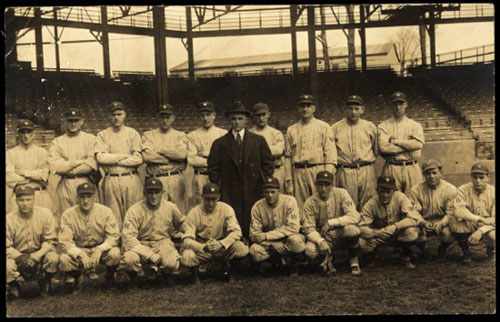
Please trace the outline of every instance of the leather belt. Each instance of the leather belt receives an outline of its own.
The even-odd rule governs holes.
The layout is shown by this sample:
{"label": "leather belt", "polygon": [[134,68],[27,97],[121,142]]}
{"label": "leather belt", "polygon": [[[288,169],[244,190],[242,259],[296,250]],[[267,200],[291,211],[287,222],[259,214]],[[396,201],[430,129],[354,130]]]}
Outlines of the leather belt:
{"label": "leather belt", "polygon": [[305,164],[295,163],[294,166],[294,168],[309,168],[321,165],[324,165],[322,164]]}
{"label": "leather belt", "polygon": [[375,162],[363,162],[365,163],[360,163],[356,165],[350,165],[338,164],[337,167],[342,168],[348,168],[353,169],[360,168],[366,166],[371,165]]}
{"label": "leather belt", "polygon": [[204,169],[194,169],[194,173],[197,175],[208,175],[208,171]]}
{"label": "leather belt", "polygon": [[417,162],[416,160],[412,160],[410,161],[393,161],[387,162],[391,165],[401,166],[412,165],[416,164]]}
{"label": "leather belt", "polygon": [[133,172],[121,173],[106,173],[105,176],[111,176],[115,177],[128,176],[133,174],[137,174],[139,172],[135,171],[131,171]]}
{"label": "leather belt", "polygon": [[62,179],[68,179],[83,178],[87,178],[90,176],[87,174],[78,175],[70,174],[64,174],[63,176],[62,174]]}
{"label": "leather belt", "polygon": [[174,171],[165,173],[150,175],[148,176],[151,177],[159,177],[175,175],[180,174],[184,171],[182,170],[178,170]]}

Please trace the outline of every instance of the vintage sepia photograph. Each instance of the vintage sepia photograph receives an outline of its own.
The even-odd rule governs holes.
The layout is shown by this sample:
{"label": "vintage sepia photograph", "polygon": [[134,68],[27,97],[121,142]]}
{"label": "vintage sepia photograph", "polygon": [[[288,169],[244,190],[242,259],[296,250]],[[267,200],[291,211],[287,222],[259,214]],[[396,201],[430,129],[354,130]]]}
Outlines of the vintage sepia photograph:
{"label": "vintage sepia photograph", "polygon": [[5,317],[134,317],[305,316],[496,314],[495,163],[495,11],[494,3],[241,4],[17,6],[12,1],[3,6],[5,57]]}

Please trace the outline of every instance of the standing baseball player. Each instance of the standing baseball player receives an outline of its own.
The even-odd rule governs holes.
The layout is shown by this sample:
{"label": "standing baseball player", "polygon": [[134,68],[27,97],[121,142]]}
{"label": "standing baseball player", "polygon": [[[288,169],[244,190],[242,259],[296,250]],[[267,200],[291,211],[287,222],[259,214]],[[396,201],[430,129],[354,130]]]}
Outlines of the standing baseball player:
{"label": "standing baseball player", "polygon": [[198,112],[202,126],[191,132],[187,135],[188,143],[187,163],[194,168],[193,190],[193,201],[194,205],[200,204],[202,200],[201,195],[202,189],[204,185],[210,182],[208,177],[207,162],[208,157],[213,142],[218,138],[228,133],[227,130],[215,126],[214,121],[216,117],[216,113],[214,105],[210,101],[200,102]]}
{"label": "standing baseball player", "polygon": [[214,260],[222,261],[224,279],[229,282],[234,281],[233,271],[235,266],[239,266],[239,261],[248,254],[249,248],[240,240],[242,237],[242,232],[234,211],[231,206],[223,202],[219,201],[221,195],[218,186],[212,183],[208,183],[203,187],[202,196],[202,203],[194,207],[188,214],[186,218],[186,232],[182,239],[181,254],[182,252],[181,263],[190,269],[194,284],[200,284],[198,273],[199,265]]}
{"label": "standing baseball player", "polygon": [[24,281],[38,278],[38,282],[43,297],[51,292],[51,282],[53,277],[56,273],[59,261],[59,256],[56,252],[55,243],[57,242],[56,227],[56,222],[54,217],[50,210],[34,205],[35,201],[35,193],[32,187],[28,185],[19,185],[15,189],[17,208],[7,214],[6,221],[6,280],[8,287],[8,296],[15,299],[19,296],[21,285]]}
{"label": "standing baseball player", "polygon": [[424,257],[427,236],[434,235],[438,235],[441,242],[438,248],[437,257],[437,261],[444,261],[447,248],[449,247],[454,240],[448,225],[451,217],[464,206],[463,200],[458,198],[458,191],[456,187],[442,179],[442,166],[438,160],[430,159],[423,163],[422,168],[425,181],[418,184],[413,187],[409,195],[410,199],[413,203],[415,210],[421,214],[422,218],[417,224],[421,229],[419,236],[416,242]]}
{"label": "standing baseball player", "polygon": [[122,242],[125,252],[120,263],[121,269],[125,270],[129,277],[133,286],[138,285],[137,275],[141,276],[145,273],[142,268],[143,264],[152,264],[154,268],[160,271],[161,275],[157,285],[162,286],[168,285],[170,273],[177,271],[180,265],[180,259],[179,254],[171,238],[174,231],[185,232],[185,217],[175,204],[163,198],[164,189],[161,181],[157,178],[152,177],[145,180],[144,193],[145,199],[136,203],[127,211],[122,232]]}
{"label": "standing baseball player", "polygon": [[469,244],[477,245],[482,239],[486,245],[486,254],[487,258],[494,258],[495,250],[495,187],[489,184],[490,176],[489,167],[479,162],[473,165],[471,171],[472,182],[466,183],[458,188],[459,196],[465,203],[465,207],[460,209],[450,220],[449,225],[451,231],[458,244],[462,250],[464,256],[463,260],[466,264],[471,262],[472,258],[469,249]]}
{"label": "standing baseball player", "polygon": [[393,112],[393,116],[387,120],[378,125],[378,145],[381,155],[386,161],[382,171],[382,175],[395,177],[397,190],[409,194],[413,186],[422,182],[422,175],[417,160],[420,157],[425,141],[422,125],[406,116],[406,111],[408,104],[405,94],[400,92],[396,92],[392,94],[391,101]]}
{"label": "standing baseball player", "polygon": [[188,143],[186,133],[172,129],[172,125],[175,120],[175,110],[170,104],[165,104],[159,107],[158,115],[160,119],[160,128],[145,132],[143,136],[141,148],[143,159],[147,164],[146,171],[147,175],[158,178],[162,183],[165,189],[163,197],[177,205],[181,212],[185,214],[187,198],[185,177],[182,174],[186,167],[186,162]]}
{"label": "standing baseball player", "polygon": [[277,178],[280,184],[280,192],[285,193],[285,187],[286,177],[285,179],[284,152],[285,142],[282,132],[268,125],[268,121],[271,114],[268,104],[262,103],[258,103],[253,106],[252,113],[252,121],[254,125],[249,131],[264,137],[271,151],[272,156],[274,159],[274,170],[273,177]]}
{"label": "standing baseball player", "polygon": [[98,264],[104,264],[106,267],[105,283],[104,285],[106,289],[114,284],[114,275],[120,261],[120,251],[118,244],[120,236],[120,232],[114,215],[111,209],[103,205],[96,203],[97,195],[97,190],[93,183],[86,182],[81,184],[76,188],[77,192],[77,202],[78,204],[66,210],[61,217],[61,231],[59,234],[59,242],[63,247],[63,253],[60,258],[59,270],[71,276],[65,281],[71,285],[74,292],[78,287],[78,279],[83,272],[88,272],[96,268]]}
{"label": "standing baseball player", "polygon": [[105,174],[101,186],[101,202],[105,205],[112,209],[120,228],[122,227],[123,219],[128,208],[141,199],[141,190],[142,184],[137,169],[143,162],[141,154],[141,139],[139,133],[134,129],[124,125],[126,115],[125,106],[120,102],[114,102],[110,104],[110,120],[111,126],[106,129],[99,132],[97,136],[97,143],[95,147],[95,153],[97,161],[103,169]]}
{"label": "standing baseball player", "polygon": [[337,188],[333,186],[333,174],[327,171],[319,171],[316,177],[316,191],[312,196],[308,198],[304,204],[304,214],[305,218],[303,229],[307,239],[305,251],[305,255],[309,258],[313,260],[319,257],[324,257],[322,264],[323,272],[327,275],[336,274],[336,270],[333,264],[333,251],[339,248],[347,248],[349,252],[349,260],[351,268],[351,274],[358,276],[361,274],[357,255],[359,243],[360,230],[357,225],[360,220],[360,215],[356,210],[353,202],[350,196],[346,190],[342,188]]}
{"label": "standing baseball player", "polygon": [[15,147],[7,151],[5,156],[6,164],[6,185],[12,192],[7,200],[6,211],[9,212],[17,208],[15,194],[13,190],[16,185],[23,184],[29,184],[35,192],[35,205],[47,208],[52,211],[53,209],[53,204],[47,189],[49,173],[49,166],[47,162],[48,156],[47,150],[36,145],[32,142],[34,137],[34,125],[30,120],[24,119],[18,120],[17,131],[17,135],[20,143]]}
{"label": "standing baseball player", "polygon": [[414,210],[411,202],[405,194],[396,190],[395,178],[381,176],[377,181],[377,194],[366,203],[361,212],[361,220],[359,224],[361,232],[360,245],[360,251],[366,254],[368,261],[368,266],[373,266],[378,248],[384,245],[388,245],[402,248],[401,259],[404,265],[409,269],[414,269],[415,265],[411,261],[411,246],[418,237],[418,231],[417,224],[421,219],[420,214]]}
{"label": "standing baseball player", "polygon": [[77,197],[76,188],[83,183],[90,182],[90,175],[99,170],[95,158],[94,151],[97,141],[94,135],[81,131],[81,128],[84,122],[81,110],[74,108],[70,108],[65,114],[65,125],[66,133],[56,138],[51,142],[49,150],[49,163],[52,174],[53,173],[61,177],[56,189],[56,194],[58,202],[58,223],[60,223],[61,215],[65,210],[77,204]]}
{"label": "standing baseball player", "polygon": [[274,178],[266,178],[262,186],[264,198],[255,203],[251,210],[252,217],[250,229],[250,239],[253,243],[250,248],[250,255],[253,262],[253,267],[255,271],[260,271],[260,264],[272,256],[278,258],[289,255],[290,259],[289,276],[298,276],[298,269],[299,255],[305,250],[305,237],[299,233],[300,229],[300,215],[296,200],[293,196],[284,195],[279,192],[280,186],[278,179]]}
{"label": "standing baseball player", "polygon": [[374,167],[373,165],[376,159],[377,151],[377,127],[371,122],[360,118],[364,111],[364,101],[359,95],[352,95],[345,100],[346,117],[332,125],[333,136],[336,147],[338,158],[336,177],[336,186],[346,189],[349,193],[356,205],[357,210],[360,211],[364,205],[370,198],[376,194],[376,180]]}
{"label": "standing baseball player", "polygon": [[290,194],[294,194],[301,212],[301,221],[304,220],[302,211],[305,200],[311,196],[316,192],[315,177],[319,172],[325,170],[331,173],[335,173],[335,165],[337,162],[337,154],[330,126],[325,122],[315,118],[316,105],[315,100],[312,95],[303,95],[299,97],[297,110],[300,116],[300,121],[290,126],[287,130],[285,140],[285,153],[286,191]]}

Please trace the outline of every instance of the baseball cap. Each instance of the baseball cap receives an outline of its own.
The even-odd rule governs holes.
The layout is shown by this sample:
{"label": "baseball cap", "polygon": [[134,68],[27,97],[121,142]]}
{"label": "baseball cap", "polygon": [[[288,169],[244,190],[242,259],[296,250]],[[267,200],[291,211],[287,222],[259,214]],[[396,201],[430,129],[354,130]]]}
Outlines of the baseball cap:
{"label": "baseball cap", "polygon": [[396,189],[396,183],[394,178],[389,176],[380,176],[377,180],[377,187],[391,189]]}
{"label": "baseball cap", "polygon": [[489,175],[489,168],[485,165],[479,162],[478,162],[473,165],[471,170],[471,174],[477,173],[478,174],[484,174]]}
{"label": "baseball cap", "polygon": [[407,100],[406,95],[404,93],[400,92],[396,92],[391,95],[391,102],[399,101],[406,102]]}
{"label": "baseball cap", "polygon": [[441,163],[438,160],[434,159],[430,159],[426,161],[425,161],[422,166],[422,171],[425,172],[425,171],[437,168],[441,169],[442,167]]}
{"label": "baseball cap", "polygon": [[34,191],[32,187],[26,184],[21,184],[23,185],[17,185],[15,188],[15,193],[16,197],[23,195],[34,195]]}
{"label": "baseball cap", "polygon": [[356,95],[352,95],[348,97],[345,102],[346,105],[351,104],[355,104],[364,105],[364,101],[360,96]]}
{"label": "baseball cap", "polygon": [[268,177],[264,179],[264,181],[262,185],[262,189],[269,188],[275,188],[279,189],[280,187],[279,180],[274,177]]}
{"label": "baseball cap", "polygon": [[268,105],[265,103],[258,103],[253,106],[252,111],[253,114],[256,114],[260,112],[268,112],[270,110]]}
{"label": "baseball cap", "polygon": [[220,196],[219,188],[216,184],[212,183],[208,183],[203,186],[202,192],[202,196],[207,197],[211,197],[215,198]]}
{"label": "baseball cap", "polygon": [[212,102],[208,101],[205,101],[198,104],[199,109],[198,111],[200,112],[205,111],[212,112],[216,112],[215,109],[214,104]]}
{"label": "baseball cap", "polygon": [[111,113],[115,111],[116,110],[123,110],[125,111],[126,109],[123,103],[118,101],[114,101],[109,105],[110,111]]}
{"label": "baseball cap", "polygon": [[173,106],[169,104],[165,104],[161,105],[158,111],[158,114],[163,114],[172,115],[176,115],[175,110]]}
{"label": "baseball cap", "polygon": [[82,118],[83,116],[81,110],[77,108],[69,108],[64,114],[65,118],[69,120],[78,120]]}
{"label": "baseball cap", "polygon": [[158,179],[154,177],[151,177],[145,180],[144,190],[148,191],[155,190],[159,191],[163,190],[163,186],[162,182]]}
{"label": "baseball cap", "polygon": [[25,119],[20,119],[18,122],[17,126],[17,130],[34,130],[34,125],[31,120]]}
{"label": "baseball cap", "polygon": [[96,189],[93,183],[87,182],[86,182],[77,186],[77,194],[94,194],[96,191]]}
{"label": "baseball cap", "polygon": [[307,94],[299,96],[298,103],[296,104],[301,104],[305,103],[316,104],[315,100],[313,96],[309,94]]}
{"label": "baseball cap", "polygon": [[328,171],[320,171],[316,176],[316,183],[320,182],[324,182],[332,184],[333,182],[333,174]]}

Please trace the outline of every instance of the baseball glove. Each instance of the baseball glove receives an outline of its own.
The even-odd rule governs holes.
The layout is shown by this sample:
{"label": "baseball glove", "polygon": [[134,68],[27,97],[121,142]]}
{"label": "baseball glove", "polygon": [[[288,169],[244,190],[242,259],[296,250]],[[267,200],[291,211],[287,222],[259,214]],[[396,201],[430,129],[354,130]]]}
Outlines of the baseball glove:
{"label": "baseball glove", "polygon": [[28,280],[32,278],[36,275],[38,269],[38,265],[39,263],[32,258],[29,254],[23,254],[17,258],[16,261],[18,271],[25,280]]}

